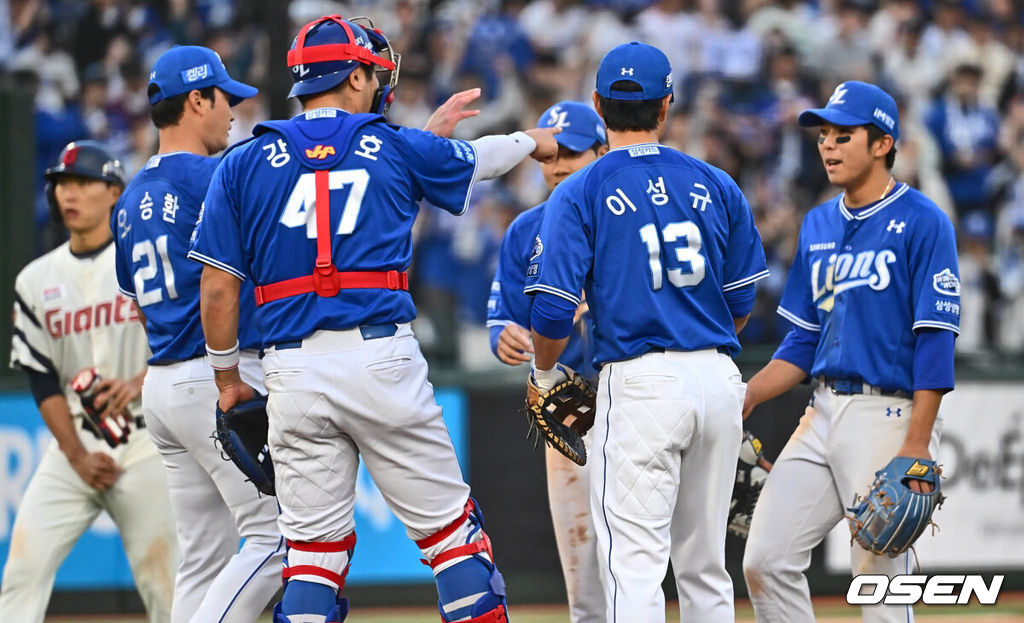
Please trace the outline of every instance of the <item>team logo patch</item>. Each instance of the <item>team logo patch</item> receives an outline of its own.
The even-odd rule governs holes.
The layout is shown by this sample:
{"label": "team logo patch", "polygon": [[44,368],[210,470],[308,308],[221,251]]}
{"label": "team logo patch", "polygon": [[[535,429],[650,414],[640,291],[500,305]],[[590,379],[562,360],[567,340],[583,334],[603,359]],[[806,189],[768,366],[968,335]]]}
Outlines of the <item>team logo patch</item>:
{"label": "team logo patch", "polygon": [[956,275],[955,276],[948,267],[941,272],[933,275],[933,287],[938,293],[949,296],[960,296],[960,282]]}
{"label": "team logo patch", "polygon": [[329,156],[337,154],[334,147],[330,145],[318,145],[313,149],[305,149],[306,158],[322,160]]}
{"label": "team logo patch", "polygon": [[913,465],[905,472],[906,475],[914,477],[921,477],[925,476],[928,472],[929,468],[927,465],[924,465],[917,461],[915,461]]}
{"label": "team logo patch", "polygon": [[535,240],[531,255],[529,259],[531,262],[537,258],[542,254],[543,250],[543,244],[539,235],[535,237]]}
{"label": "team logo patch", "polygon": [[181,72],[182,79],[185,84],[190,84],[210,77],[211,73],[211,68],[209,63],[205,63],[201,65],[189,68]]}
{"label": "team logo patch", "polygon": [[65,288],[64,284],[59,286],[44,289],[42,293],[42,298],[44,302],[47,302],[63,298],[65,292]]}

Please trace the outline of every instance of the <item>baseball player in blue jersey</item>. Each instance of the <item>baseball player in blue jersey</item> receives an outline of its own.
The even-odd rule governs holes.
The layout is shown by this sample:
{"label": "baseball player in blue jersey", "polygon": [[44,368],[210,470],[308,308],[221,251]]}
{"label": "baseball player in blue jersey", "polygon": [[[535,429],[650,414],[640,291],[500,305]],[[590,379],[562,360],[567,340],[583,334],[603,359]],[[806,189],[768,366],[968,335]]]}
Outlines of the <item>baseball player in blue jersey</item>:
{"label": "baseball player in blue jersey", "polygon": [[754,303],[754,283],[768,274],[762,245],[748,204],[731,178],[721,170],[658,143],[672,98],[672,71],[666,56],[657,48],[635,42],[613,48],[599,64],[594,102],[607,127],[610,152],[559,184],[546,204],[524,291],[535,295],[531,313],[535,359],[531,382],[545,391],[566,377],[557,361],[572,329],[573,315],[584,291],[594,323],[595,367],[601,368],[595,423],[588,435],[592,465],[591,500],[600,552],[598,557],[607,606],[606,621],[665,621],[664,595],[660,588],[669,560],[673,563],[682,620],[714,623],[734,620],[732,581],[725,568],[726,525],[741,436],[741,413],[744,385],[730,355],[739,350],[738,336]]}
{"label": "baseball player in blue jersey", "polygon": [[411,230],[421,197],[455,214],[464,212],[474,180],[503,174],[528,155],[544,160],[558,151],[551,128],[454,142],[425,132],[387,125],[381,114],[397,81],[398,59],[381,33],[332,15],[304,25],[287,56],[295,83],[290,95],[299,99],[305,112],[289,120],[260,124],[253,139],[226,153],[213,178],[189,256],[203,263],[201,302],[203,328],[224,411],[254,394],[238,372],[238,299],[241,282],[255,284],[258,325],[265,344],[264,371],[281,530],[288,542],[284,596],[274,613],[275,623],[341,622],[348,603],[340,596],[356,539],[353,516],[356,473],[360,457],[391,507],[434,571],[443,621],[507,621],[504,585],[494,563],[481,512],[463,481],[451,441],[427,379],[427,367],[408,323],[416,316],[405,273],[411,258]]}
{"label": "baseball player in blue jersey", "polygon": [[[550,509],[573,623],[603,622],[605,614],[604,594],[599,579],[594,525],[589,504],[590,465],[579,466],[548,445],[544,445]],[[543,203],[518,216],[510,225],[503,239],[488,307],[488,324],[490,328],[492,352],[507,365],[519,365],[531,360],[532,347],[529,328],[532,298],[523,292],[544,209]],[[589,105],[564,100],[541,114],[537,127],[558,127],[562,130],[557,136],[558,157],[540,166],[550,191],[570,175],[607,152],[607,140],[603,120]],[[592,338],[592,326],[583,304],[561,361],[588,377],[592,374],[586,344]]]}
{"label": "baseball player in blue jersey", "polygon": [[[870,488],[874,473],[894,457],[936,458],[941,422],[937,415],[942,394],[954,387],[953,343],[959,328],[960,290],[954,228],[942,211],[923,195],[890,175],[899,128],[895,100],[875,85],[851,81],[839,85],[824,108],[805,111],[798,117],[802,126],[821,126],[817,146],[830,181],[844,192],[811,210],[803,220],[798,247],[778,311],[794,325],[770,361],[749,383],[744,406],[744,416],[760,403],[786,391],[809,376],[820,380],[809,407],[772,469],[754,513],[744,559],[744,573],[758,621],[814,621],[807,581],[802,572],[808,567],[811,551],[844,516],[844,508]],[[891,574],[910,573],[909,556],[879,556],[851,545],[853,574]],[[909,621],[913,616],[910,606],[871,606],[862,609],[864,621]],[[930,492],[932,486],[912,479],[909,486],[916,491]]]}
{"label": "baseball player in blue jersey", "polygon": [[[206,357],[199,307],[201,265],[187,258],[189,242],[218,159],[209,156],[224,149],[233,117],[231,106],[257,93],[256,89],[231,79],[217,53],[204,47],[184,46],[169,49],[155,63],[149,81],[150,114],[159,132],[159,149],[127,187],[113,214],[119,291],[133,299],[144,316],[152,357],[142,396],[144,414],[155,443],[165,462],[181,550],[172,614],[173,623],[192,621],[255,621],[280,586],[279,573],[285,547],[277,526],[277,507],[274,498],[260,496],[231,463],[225,462],[209,438],[214,426],[213,406],[219,395]],[[253,316],[255,305],[250,287],[241,300],[239,334],[242,354],[239,369],[247,383],[263,391],[258,351],[261,344]]]}

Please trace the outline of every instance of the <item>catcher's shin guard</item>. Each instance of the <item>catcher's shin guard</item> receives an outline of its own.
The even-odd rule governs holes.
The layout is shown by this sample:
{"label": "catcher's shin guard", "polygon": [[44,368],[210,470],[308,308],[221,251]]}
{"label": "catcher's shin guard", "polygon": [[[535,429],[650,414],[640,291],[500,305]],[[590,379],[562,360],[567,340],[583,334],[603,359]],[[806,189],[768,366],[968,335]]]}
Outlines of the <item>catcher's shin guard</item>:
{"label": "catcher's shin guard", "polygon": [[465,505],[463,514],[454,521],[434,534],[416,542],[426,557],[422,562],[433,568],[439,598],[438,604],[443,622],[478,623],[508,623],[504,581],[494,562],[489,540],[483,530],[483,515],[475,501],[471,497]]}
{"label": "catcher's shin guard", "polygon": [[283,599],[274,608],[274,623],[291,623],[322,620],[326,623],[342,623],[348,612],[348,601],[340,596],[349,568],[356,537],[354,532],[340,541],[330,542],[306,542],[287,540],[288,551],[282,576],[286,583]]}

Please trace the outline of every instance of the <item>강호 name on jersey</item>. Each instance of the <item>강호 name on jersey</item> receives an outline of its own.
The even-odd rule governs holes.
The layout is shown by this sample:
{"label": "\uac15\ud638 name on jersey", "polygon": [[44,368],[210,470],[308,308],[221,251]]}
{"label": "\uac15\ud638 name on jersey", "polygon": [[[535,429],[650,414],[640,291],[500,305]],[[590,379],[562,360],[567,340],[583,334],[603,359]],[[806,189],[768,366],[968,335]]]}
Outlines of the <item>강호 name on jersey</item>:
{"label": "\uac15\ud638 name on jersey", "polygon": [[[804,219],[799,238],[799,246],[778,311],[786,319],[807,330],[820,333],[811,375],[860,379],[877,387],[913,391],[914,331],[923,328],[943,329],[959,333],[960,289],[954,230],[949,218],[923,194],[901,183],[885,199],[855,211],[844,206],[843,194],[812,209]],[[873,339],[844,340],[844,336],[869,336]]]}
{"label": "\uac15\ud638 name on jersey", "polygon": [[[186,152],[175,152],[153,156],[125,189],[112,214],[112,226],[117,242],[117,278],[120,291],[136,301],[146,317],[147,334],[152,352],[151,364],[165,364],[205,355],[204,340],[199,315],[199,294],[201,265],[187,259],[188,246],[209,183],[219,160]],[[251,317],[255,306],[249,284],[243,290],[239,337],[242,348],[259,349],[260,341],[254,323],[244,321]]]}
{"label": "\uac15\ud638 name on jersey", "polygon": [[[769,276],[763,249],[749,206],[733,180],[725,172],[663,145],[651,143],[615,149],[563,181],[548,200],[525,288],[526,293],[549,292],[578,304],[581,290],[585,289],[595,328],[595,368],[602,363],[636,357],[656,348],[690,351],[721,347],[734,354],[740,348],[725,294]],[[629,278],[637,265],[650,268],[646,282]]]}
{"label": "\uac15\ud638 name on jersey", "polygon": [[[323,108],[304,113],[283,124],[260,124],[256,137],[226,153],[213,178],[189,257],[263,286],[311,274],[316,258],[316,219],[314,173],[296,154],[330,171],[330,226],[333,261],[339,271],[405,271],[411,262],[411,231],[419,206],[415,203],[395,206],[394,196],[420,198],[457,215],[465,210],[476,169],[476,155],[470,143],[440,138],[427,132],[391,126],[378,115],[352,115],[339,109]],[[330,298],[308,293],[273,301],[256,309],[259,328],[266,344],[303,339],[317,330],[341,330],[361,325],[411,321],[416,316],[412,299],[407,290],[345,289]],[[293,139],[286,139],[278,127],[295,133]],[[308,143],[290,145],[289,140]]]}
{"label": "\uac15\ud638 name on jersey", "polygon": [[[114,247],[112,241],[101,249],[78,256],[72,253],[67,242],[27,265],[19,274],[15,284],[11,365],[56,376],[75,416],[83,414],[77,394],[71,388],[71,379],[83,368],[95,366],[102,377],[125,379],[133,377],[143,369],[148,352],[145,346],[146,337],[132,302],[117,291],[114,267]],[[141,413],[136,402],[131,407],[134,414]]]}

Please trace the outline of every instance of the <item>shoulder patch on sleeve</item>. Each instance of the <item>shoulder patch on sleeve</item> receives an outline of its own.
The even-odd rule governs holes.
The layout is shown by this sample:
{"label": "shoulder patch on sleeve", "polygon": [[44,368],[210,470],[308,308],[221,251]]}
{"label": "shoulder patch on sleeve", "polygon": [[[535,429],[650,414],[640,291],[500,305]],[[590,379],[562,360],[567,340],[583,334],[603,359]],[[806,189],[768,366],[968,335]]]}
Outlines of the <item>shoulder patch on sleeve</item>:
{"label": "shoulder patch on sleeve", "polygon": [[948,296],[960,296],[960,282],[956,275],[952,273],[951,269],[947,268],[942,271],[933,275],[933,287],[940,294]]}

